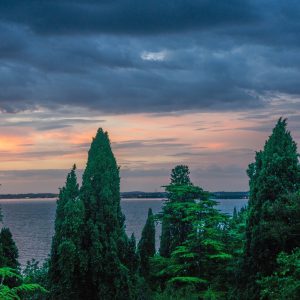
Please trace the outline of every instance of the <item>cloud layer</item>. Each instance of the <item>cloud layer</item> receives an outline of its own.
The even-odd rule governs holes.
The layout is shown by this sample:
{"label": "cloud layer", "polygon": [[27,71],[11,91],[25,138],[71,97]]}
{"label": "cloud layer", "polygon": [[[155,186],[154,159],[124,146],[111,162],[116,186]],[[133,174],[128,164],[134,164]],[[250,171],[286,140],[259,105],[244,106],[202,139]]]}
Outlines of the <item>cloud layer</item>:
{"label": "cloud layer", "polygon": [[0,5],[0,172],[1,192],[49,191],[56,192],[58,187],[63,185],[66,172],[76,162],[80,170],[84,169],[89,144],[98,127],[103,127],[110,132],[113,150],[121,167],[122,190],[154,190],[167,183],[170,171],[175,164],[189,164],[195,182],[211,190],[246,190],[248,186],[245,170],[254,157],[255,150],[260,150],[279,116],[289,117],[289,127],[299,143],[300,79],[300,2],[295,0],[228,0],[155,0],[151,1],[129,0],[93,0],[29,1],[1,0]]}
{"label": "cloud layer", "polygon": [[1,1],[0,8],[0,110],[10,112],[38,109],[44,107],[55,109],[61,106],[76,106],[111,114],[146,112],[165,112],[187,110],[214,111],[247,109],[264,107],[274,97],[280,93],[299,97],[300,87],[298,80],[300,76],[299,25],[300,5],[298,1],[257,1],[209,1],[157,0],[148,2],[135,0],[117,1],[63,1],[58,2],[22,1]]}

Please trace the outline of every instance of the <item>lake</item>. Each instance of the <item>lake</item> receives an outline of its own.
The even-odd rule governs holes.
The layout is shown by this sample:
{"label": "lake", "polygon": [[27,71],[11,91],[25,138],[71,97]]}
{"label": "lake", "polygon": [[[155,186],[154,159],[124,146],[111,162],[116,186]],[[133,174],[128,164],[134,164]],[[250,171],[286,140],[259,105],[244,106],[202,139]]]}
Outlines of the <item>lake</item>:
{"label": "lake", "polygon": [[[56,204],[56,199],[0,199],[0,205],[2,209],[3,219],[3,226],[9,227],[19,250],[19,261],[23,267],[29,259],[30,260],[33,258],[39,261],[43,261],[48,256],[51,245],[51,240],[53,235]],[[121,204],[122,210],[126,217],[126,231],[128,235],[135,234],[137,240],[140,238],[141,232],[147,217],[148,208],[152,208],[154,214],[161,211],[162,203],[162,199],[122,199]],[[240,209],[247,204],[248,199],[231,199],[219,200],[219,209],[225,213],[232,214],[234,207]],[[158,225],[156,239],[158,243],[160,227]]]}

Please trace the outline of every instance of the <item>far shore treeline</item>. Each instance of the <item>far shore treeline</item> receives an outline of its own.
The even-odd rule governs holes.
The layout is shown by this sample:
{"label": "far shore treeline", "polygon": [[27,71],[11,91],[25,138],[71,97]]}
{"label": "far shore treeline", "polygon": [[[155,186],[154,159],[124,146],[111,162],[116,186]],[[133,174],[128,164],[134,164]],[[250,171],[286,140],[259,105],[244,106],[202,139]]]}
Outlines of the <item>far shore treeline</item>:
{"label": "far shore treeline", "polygon": [[[121,192],[120,194],[122,199],[158,199],[167,198],[168,194],[165,192],[149,192],[135,191],[130,192]],[[27,193],[23,194],[0,194],[0,199],[35,199],[40,198],[44,199],[48,198],[57,198],[59,194],[51,193]],[[216,199],[248,199],[249,195],[249,192],[225,192],[214,192],[210,193],[210,197]]]}
{"label": "far shore treeline", "polygon": [[[22,271],[18,262],[18,251],[8,228],[2,228],[0,235],[0,299],[79,300],[216,300],[220,299],[237,300],[300,300],[300,172],[299,157],[296,144],[287,128],[287,120],[280,118],[261,151],[257,152],[253,162],[248,165],[249,193],[219,193],[211,193],[191,182],[189,167],[183,164],[175,166],[171,171],[169,183],[165,186],[164,201],[161,213],[153,215],[151,206],[139,242],[133,234],[129,237],[125,234],[125,219],[120,206],[121,195],[119,169],[111,148],[108,133],[99,128],[91,144],[81,186],[78,184],[75,164],[67,176],[65,184],[59,191],[57,203],[54,235],[49,259],[40,264],[33,260]],[[248,207],[233,211],[232,217],[217,210],[216,198],[249,197]],[[155,231],[157,223],[161,224],[160,246],[155,246]]]}

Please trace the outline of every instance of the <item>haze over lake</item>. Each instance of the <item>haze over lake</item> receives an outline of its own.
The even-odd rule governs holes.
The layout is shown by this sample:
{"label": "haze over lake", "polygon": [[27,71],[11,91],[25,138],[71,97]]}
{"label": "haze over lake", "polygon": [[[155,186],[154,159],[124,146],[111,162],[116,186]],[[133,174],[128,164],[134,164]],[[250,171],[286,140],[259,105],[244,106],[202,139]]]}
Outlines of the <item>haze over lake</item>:
{"label": "haze over lake", "polygon": [[[23,267],[29,259],[30,260],[33,258],[39,261],[43,261],[48,255],[50,251],[52,237],[54,232],[54,224],[56,205],[56,199],[10,199],[9,200],[1,199],[0,202],[4,218],[3,225],[10,228],[19,250],[19,261]],[[152,208],[154,213],[160,212],[163,203],[163,199],[123,199],[121,202],[122,210],[126,218],[126,231],[128,235],[135,234],[137,240],[140,238],[141,232],[146,220],[148,208]],[[231,214],[235,206],[238,210],[247,204],[248,199],[218,199],[220,211]],[[156,241],[158,246],[158,240],[160,228],[161,227],[157,226],[157,234]]]}

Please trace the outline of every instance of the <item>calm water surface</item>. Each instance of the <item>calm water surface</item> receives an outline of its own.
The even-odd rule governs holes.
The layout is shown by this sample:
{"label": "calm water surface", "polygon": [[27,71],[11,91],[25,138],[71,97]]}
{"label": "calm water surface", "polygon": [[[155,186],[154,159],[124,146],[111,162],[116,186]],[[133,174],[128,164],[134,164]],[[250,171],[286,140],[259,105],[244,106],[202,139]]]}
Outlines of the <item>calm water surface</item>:
{"label": "calm water surface", "polygon": [[[4,218],[3,225],[10,228],[19,250],[19,260],[21,265],[25,265],[27,261],[33,258],[39,261],[43,261],[47,257],[50,250],[52,237],[54,230],[54,223],[56,204],[56,199],[10,199],[8,200],[0,199],[0,203]],[[135,234],[137,240],[140,238],[141,232],[147,217],[148,208],[151,207],[154,213],[160,212],[163,203],[162,199],[123,199],[121,202],[122,210],[126,217],[126,230],[128,235]],[[225,200],[219,200],[219,207],[221,211],[231,214],[234,208],[239,209],[246,205],[247,199],[227,199]],[[158,242],[160,228],[157,227],[157,240]]]}

